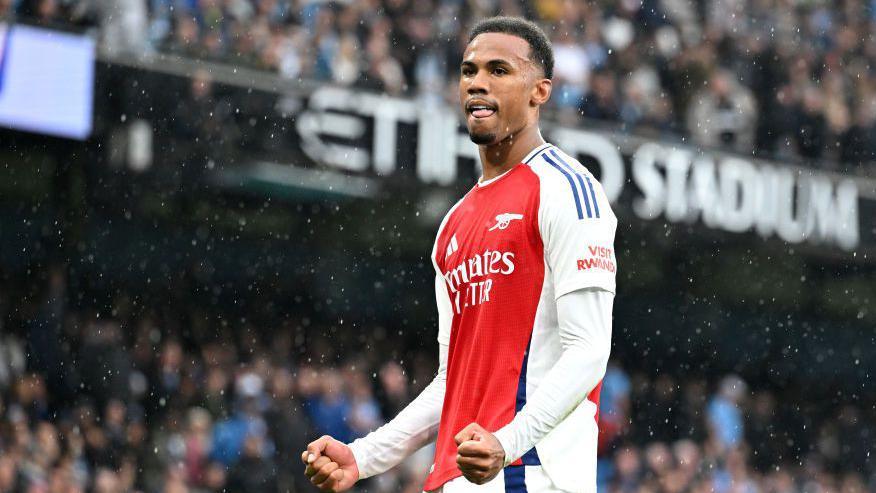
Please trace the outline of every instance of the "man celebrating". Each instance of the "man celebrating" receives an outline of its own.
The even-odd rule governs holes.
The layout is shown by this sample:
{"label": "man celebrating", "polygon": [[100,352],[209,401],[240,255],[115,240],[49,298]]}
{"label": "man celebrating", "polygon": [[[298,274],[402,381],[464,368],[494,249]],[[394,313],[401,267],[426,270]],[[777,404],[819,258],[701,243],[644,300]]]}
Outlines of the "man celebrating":
{"label": "man celebrating", "polygon": [[597,180],[576,160],[542,139],[538,125],[540,107],[548,101],[552,87],[553,53],[546,35],[534,24],[521,18],[497,17],[481,20],[472,30],[460,69],[459,94],[471,140],[478,145],[484,176],[448,213],[440,226],[432,254],[439,319],[439,371],[427,388],[388,424],[348,445],[326,436],[311,443],[302,455],[306,475],[323,491],[339,492],[350,488],[357,480],[384,472],[437,437],[434,464],[423,490],[450,493],[471,489],[493,492],[560,491],[595,492],[596,484],[597,409],[600,386],[610,351],[611,315],[615,286],[616,262],[613,244],[617,221]]}

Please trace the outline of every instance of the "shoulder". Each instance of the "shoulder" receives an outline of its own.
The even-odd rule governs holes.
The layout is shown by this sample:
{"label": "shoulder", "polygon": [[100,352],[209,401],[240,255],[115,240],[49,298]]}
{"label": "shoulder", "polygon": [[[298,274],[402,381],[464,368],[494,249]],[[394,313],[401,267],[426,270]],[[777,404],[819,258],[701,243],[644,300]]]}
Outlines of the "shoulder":
{"label": "shoulder", "polygon": [[531,157],[527,164],[539,177],[541,184],[542,200],[543,206],[555,206],[571,211],[580,219],[596,219],[614,215],[613,214],[600,184],[593,174],[576,159],[555,146],[549,145]]}

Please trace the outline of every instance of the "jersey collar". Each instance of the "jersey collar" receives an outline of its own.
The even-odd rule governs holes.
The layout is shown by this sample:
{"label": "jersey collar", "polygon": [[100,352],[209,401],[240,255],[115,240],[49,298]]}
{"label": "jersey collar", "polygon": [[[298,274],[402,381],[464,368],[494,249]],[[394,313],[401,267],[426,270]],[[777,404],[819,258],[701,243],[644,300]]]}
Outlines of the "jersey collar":
{"label": "jersey collar", "polygon": [[[522,159],[522,163],[527,163],[533,158],[553,145],[545,141],[545,143],[533,149]],[[488,180],[479,179],[476,184],[476,188],[487,186],[499,180],[518,167],[519,166],[513,166],[508,170],[499,175]]]}

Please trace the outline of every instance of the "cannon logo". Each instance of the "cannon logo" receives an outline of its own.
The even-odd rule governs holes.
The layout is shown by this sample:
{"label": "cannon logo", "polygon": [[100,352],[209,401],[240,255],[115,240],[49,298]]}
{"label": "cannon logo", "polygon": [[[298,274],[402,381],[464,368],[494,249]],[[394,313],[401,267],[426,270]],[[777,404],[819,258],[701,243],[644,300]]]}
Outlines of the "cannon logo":
{"label": "cannon logo", "polygon": [[507,228],[512,220],[519,220],[523,218],[523,214],[508,213],[504,213],[496,216],[497,223],[487,231],[492,231],[496,229],[503,230]]}

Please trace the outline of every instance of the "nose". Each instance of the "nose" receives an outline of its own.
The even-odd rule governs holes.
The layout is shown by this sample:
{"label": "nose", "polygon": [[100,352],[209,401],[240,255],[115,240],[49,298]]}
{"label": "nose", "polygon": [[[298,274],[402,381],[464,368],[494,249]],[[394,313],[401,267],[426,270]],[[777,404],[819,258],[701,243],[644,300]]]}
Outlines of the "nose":
{"label": "nose", "polygon": [[471,79],[467,91],[468,95],[481,94],[489,94],[488,73],[484,70],[478,70],[475,75]]}

